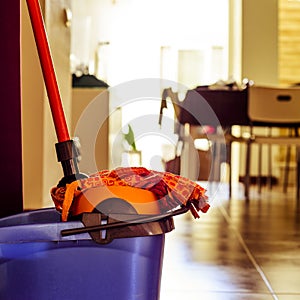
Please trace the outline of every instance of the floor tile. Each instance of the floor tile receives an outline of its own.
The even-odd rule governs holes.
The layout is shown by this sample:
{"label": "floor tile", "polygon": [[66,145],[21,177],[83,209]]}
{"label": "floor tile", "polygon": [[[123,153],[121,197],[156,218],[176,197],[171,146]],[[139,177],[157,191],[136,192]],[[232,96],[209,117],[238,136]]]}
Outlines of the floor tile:
{"label": "floor tile", "polygon": [[197,299],[220,299],[225,300],[256,299],[293,300],[300,299],[300,213],[299,206],[294,198],[295,192],[283,194],[278,187],[270,191],[265,189],[259,195],[255,187],[250,189],[250,201],[244,201],[242,191],[234,192],[239,197],[233,197],[229,201],[226,186],[220,184],[217,189],[209,191],[213,197],[211,209],[206,214],[202,214],[200,220],[195,220],[188,214],[175,217],[175,230],[166,235],[166,241],[161,290],[161,300],[178,299],[192,300]]}

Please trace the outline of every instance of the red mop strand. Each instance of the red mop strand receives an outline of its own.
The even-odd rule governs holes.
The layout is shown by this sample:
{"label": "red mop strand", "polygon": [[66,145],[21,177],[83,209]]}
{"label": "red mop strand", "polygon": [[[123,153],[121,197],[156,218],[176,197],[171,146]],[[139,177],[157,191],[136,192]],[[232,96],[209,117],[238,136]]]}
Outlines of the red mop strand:
{"label": "red mop strand", "polygon": [[27,0],[27,4],[37,47],[41,64],[43,74],[48,96],[53,119],[54,124],[57,136],[59,142],[69,141],[70,139],[63,109],[60,95],[57,83],[49,46],[44,24],[39,3],[38,0]]}

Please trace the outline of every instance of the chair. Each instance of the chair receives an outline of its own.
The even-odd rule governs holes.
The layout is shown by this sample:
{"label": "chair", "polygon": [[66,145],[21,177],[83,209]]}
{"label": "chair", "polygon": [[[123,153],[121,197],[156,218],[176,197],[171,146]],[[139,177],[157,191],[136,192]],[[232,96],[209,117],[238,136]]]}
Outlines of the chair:
{"label": "chair", "polygon": [[[249,195],[251,154],[251,144],[259,144],[259,154],[258,161],[259,165],[258,178],[261,178],[261,148],[264,144],[269,145],[268,161],[269,169],[268,174],[270,188],[271,186],[272,167],[271,164],[271,146],[275,144],[287,146],[286,163],[284,174],[284,180],[283,187],[285,192],[287,191],[289,168],[291,149],[292,145],[296,146],[297,152],[297,163],[296,167],[297,175],[296,183],[297,189],[297,199],[299,199],[299,182],[300,160],[299,153],[300,139],[298,133],[298,129],[300,126],[300,88],[289,88],[265,86],[259,86],[253,85],[249,87],[248,104],[248,115],[250,122],[250,137],[246,153],[245,188],[245,196],[247,199]],[[267,135],[259,135],[254,133],[254,127],[265,127],[269,129]],[[274,135],[274,128],[279,128],[279,134]],[[288,134],[284,134],[284,128],[288,128]],[[262,185],[259,182],[259,193]]]}
{"label": "chair", "polygon": [[[184,101],[179,101],[177,93],[173,92],[171,88],[163,90],[159,123],[161,123],[163,108],[167,108],[166,99],[169,96],[173,105],[178,128],[184,129],[184,124],[189,124],[189,133],[192,139],[207,139],[211,146],[210,175],[208,180],[213,181],[220,181],[220,165],[224,160],[228,163],[229,169],[229,195],[231,195],[231,144],[234,142],[246,142],[246,138],[236,137],[231,134],[230,125],[238,123],[239,124],[245,123],[246,118],[248,124],[246,103],[247,95],[246,90],[240,92],[222,91],[212,91],[205,88],[200,88],[192,91],[188,91]],[[229,102],[228,107],[234,106],[236,113],[232,117],[232,108],[229,110],[219,109],[219,105],[225,97]],[[178,130],[177,133],[182,141],[186,140],[186,134],[185,130]],[[214,127],[215,131],[210,133],[203,131],[202,126],[210,126]],[[244,105],[245,116],[237,114]],[[211,112],[206,111],[209,106]],[[214,117],[210,116],[213,111]],[[193,160],[189,156],[188,160]],[[227,154],[225,158],[223,154]]]}

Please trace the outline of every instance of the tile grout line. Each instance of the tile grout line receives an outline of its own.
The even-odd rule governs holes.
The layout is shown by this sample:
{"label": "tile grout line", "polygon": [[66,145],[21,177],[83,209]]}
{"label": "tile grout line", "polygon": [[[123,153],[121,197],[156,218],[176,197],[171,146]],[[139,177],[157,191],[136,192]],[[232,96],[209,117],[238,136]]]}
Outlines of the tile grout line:
{"label": "tile grout line", "polygon": [[226,221],[229,225],[236,235],[240,243],[247,255],[249,259],[252,263],[256,270],[259,274],[267,287],[272,296],[274,300],[278,300],[278,298],[269,281],[264,273],[262,269],[259,265],[249,249],[240,233],[235,227],[232,223],[232,222],[230,217],[222,205],[217,207],[220,209],[220,210]]}

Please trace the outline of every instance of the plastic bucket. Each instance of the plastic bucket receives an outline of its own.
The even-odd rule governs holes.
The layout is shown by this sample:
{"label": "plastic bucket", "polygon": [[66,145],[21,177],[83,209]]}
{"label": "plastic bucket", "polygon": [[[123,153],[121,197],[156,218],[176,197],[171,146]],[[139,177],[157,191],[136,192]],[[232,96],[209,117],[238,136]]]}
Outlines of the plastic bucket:
{"label": "plastic bucket", "polygon": [[54,209],[42,209],[0,219],[0,299],[11,300],[27,300],[84,299],[129,300],[137,299],[142,300],[159,299],[161,274],[165,235],[163,234],[124,238],[115,239],[107,244],[99,244],[93,241],[88,233],[62,237],[60,232],[64,229],[83,227],[81,221],[61,222],[59,213]]}

